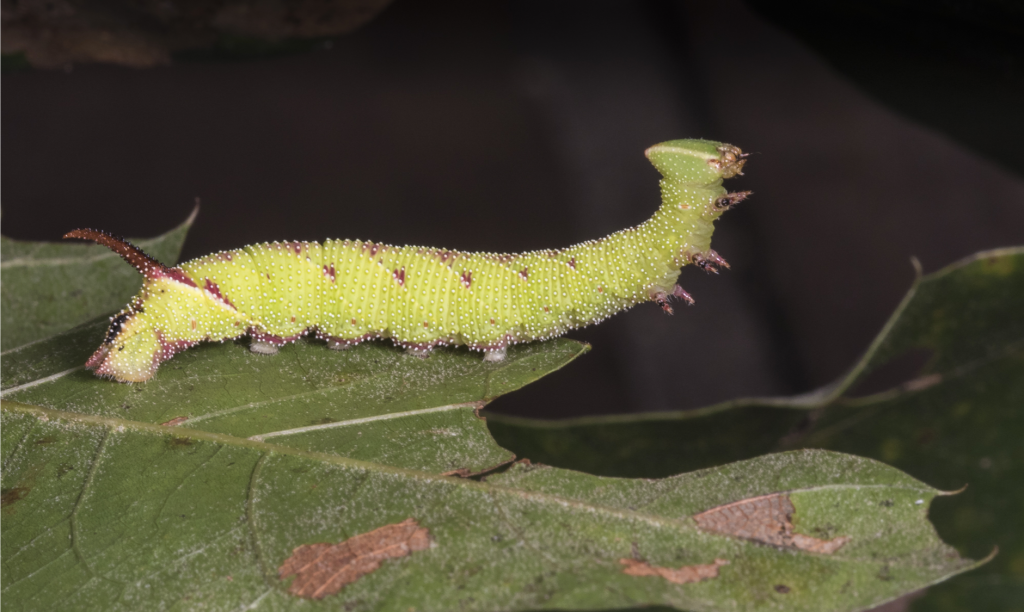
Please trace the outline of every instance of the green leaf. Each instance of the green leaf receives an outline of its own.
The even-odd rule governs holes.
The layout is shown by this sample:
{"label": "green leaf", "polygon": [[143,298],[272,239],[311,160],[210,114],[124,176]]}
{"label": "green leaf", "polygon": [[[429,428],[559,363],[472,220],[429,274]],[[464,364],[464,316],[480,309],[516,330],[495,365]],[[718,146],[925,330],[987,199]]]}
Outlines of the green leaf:
{"label": "green leaf", "polygon": [[[301,600],[305,608],[361,610],[480,610],[609,608],[661,603],[689,610],[752,610],[783,606],[789,610],[859,610],[974,567],[939,540],[926,517],[931,500],[942,493],[881,463],[826,451],[794,451],[662,480],[621,480],[523,464],[485,482],[437,476],[225,435],[38,408],[3,402],[3,598],[11,609],[281,609],[301,603],[276,571],[300,545],[338,542],[410,519],[429,532],[430,546],[390,559],[322,600]],[[811,553],[794,544],[771,546],[716,530],[694,514],[763,495],[792,504],[793,533],[844,543],[831,554]],[[716,575],[679,585],[657,575],[629,575],[629,567],[677,569],[696,565],[711,566]]]}
{"label": "green leaf", "polygon": [[[19,241],[0,236],[0,267],[3,281],[0,302],[0,322],[3,332],[0,342],[0,350],[7,351],[70,329],[86,321],[122,308],[142,285],[142,277],[106,247],[78,242],[57,243]],[[132,239],[132,242],[160,261],[172,266],[176,262],[187,233],[197,213],[197,208],[185,222],[164,235],[150,239]]]}
{"label": "green leaf", "polygon": [[[844,378],[823,389],[800,397],[738,400],[696,411],[586,418],[549,423],[488,414],[489,426],[499,443],[522,456],[556,466],[615,476],[656,477],[790,448],[826,448],[877,458],[936,485],[955,490],[969,484],[964,494],[937,504],[931,515],[941,534],[968,554],[981,555],[997,544],[1001,553],[983,570],[935,588],[913,606],[919,610],[1016,610],[1024,599],[1024,486],[1024,302],[1024,247],[982,253],[919,279],[861,361]],[[926,366],[884,391],[859,397],[854,392],[894,367],[927,356]]]}
{"label": "green leaf", "polygon": [[345,351],[328,350],[325,343],[307,339],[286,346],[274,357],[250,353],[244,342],[208,343],[181,353],[162,366],[154,380],[139,385],[121,384],[96,377],[82,365],[103,338],[107,323],[105,319],[8,353],[0,366],[4,398],[60,410],[160,424],[167,423],[210,432],[263,439],[309,451],[321,451],[384,464],[438,472],[476,473],[515,459],[511,453],[495,444],[477,410],[493,399],[560,368],[590,348],[586,345],[565,339],[510,347],[506,361],[491,364],[464,349],[439,349],[425,359],[407,355],[388,343],[365,343]]}

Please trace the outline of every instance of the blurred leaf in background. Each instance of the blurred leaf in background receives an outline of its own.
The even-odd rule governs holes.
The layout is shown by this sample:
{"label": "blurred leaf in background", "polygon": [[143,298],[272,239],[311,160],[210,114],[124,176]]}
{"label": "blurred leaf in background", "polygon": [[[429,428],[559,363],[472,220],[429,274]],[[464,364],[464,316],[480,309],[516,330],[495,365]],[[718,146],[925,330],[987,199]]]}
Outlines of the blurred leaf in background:
{"label": "blurred leaf in background", "polygon": [[117,0],[99,3],[70,0],[55,0],[47,2],[14,2],[4,5],[2,38],[5,67],[64,68],[75,63],[106,63],[141,68],[169,64],[172,57],[184,54],[226,57],[260,57],[306,50],[328,38],[351,32],[372,19],[389,4],[391,0],[318,0],[278,1],[232,0],[225,2],[210,2],[202,0],[144,3]]}
{"label": "blurred leaf in background", "polygon": [[857,84],[887,105],[966,144],[980,154],[1024,176],[1024,151],[1016,144],[1022,128],[1020,110],[1024,104],[1024,4],[1014,0],[948,0],[936,3],[923,0],[871,1],[843,0],[830,2],[746,0],[758,13],[808,44]]}

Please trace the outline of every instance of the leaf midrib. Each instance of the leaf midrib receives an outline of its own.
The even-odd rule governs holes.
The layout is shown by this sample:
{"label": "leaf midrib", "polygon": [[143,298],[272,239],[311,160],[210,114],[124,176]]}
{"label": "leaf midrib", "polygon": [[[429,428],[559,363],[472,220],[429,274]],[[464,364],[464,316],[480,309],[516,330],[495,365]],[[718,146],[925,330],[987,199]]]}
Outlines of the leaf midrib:
{"label": "leaf midrib", "polygon": [[[964,378],[979,369],[1004,359],[1017,358],[1024,355],[1024,339],[1014,339],[990,354],[945,370],[923,374],[886,390],[865,396],[851,397],[833,392],[842,385],[843,390],[852,386],[845,383],[859,380],[849,380],[847,375],[818,389],[794,396],[756,397],[741,397],[697,409],[574,417],[554,420],[515,416],[485,411],[482,415],[507,424],[546,430],[558,430],[592,426],[690,421],[714,415],[721,412],[746,408],[782,409],[806,412],[831,405],[853,408],[871,408],[874,404],[929,391],[932,386],[915,389],[905,387],[910,383],[938,374],[941,378],[938,385]],[[821,397],[820,402],[801,404],[799,399],[815,397]]]}
{"label": "leaf midrib", "polygon": [[101,426],[114,431],[134,430],[159,435],[168,435],[257,450],[266,455],[287,455],[373,472],[392,474],[427,482],[466,487],[487,493],[501,492],[515,495],[525,500],[542,500],[555,504],[572,506],[600,511],[625,519],[629,518],[638,519],[657,525],[670,525],[696,531],[697,527],[686,523],[687,516],[682,519],[675,519],[592,504],[545,493],[500,486],[454,477],[444,477],[432,473],[396,467],[335,455],[304,450],[222,434],[179,427],[170,427],[136,421],[54,410],[3,399],[0,403],[0,410],[34,416],[38,419],[70,421],[88,425]]}
{"label": "leaf midrib", "polygon": [[[280,437],[292,435],[298,435],[311,432],[363,424],[373,422],[412,417],[441,412],[470,408],[478,408],[483,405],[483,401],[472,401],[399,412],[387,413],[335,422],[274,431],[248,436],[251,440],[261,441],[271,437]],[[186,420],[182,425],[188,425]]]}
{"label": "leaf midrib", "polygon": [[[540,501],[606,513],[624,519],[638,519],[657,526],[671,526],[702,533],[692,521],[690,515],[674,518],[589,503],[544,492],[480,482],[473,480],[441,476],[433,473],[391,466],[330,454],[304,450],[229,435],[179,427],[169,427],[143,422],[54,410],[7,400],[0,402],[0,410],[51,420],[55,419],[105,427],[114,431],[134,430],[153,434],[195,439],[261,451],[265,455],[289,455],[366,471],[392,474],[427,482],[466,487],[487,493],[500,492],[516,496],[524,500]],[[808,491],[850,489],[857,490],[876,488],[913,490],[931,496],[941,493],[926,486],[922,488],[893,484],[827,484],[775,492],[788,493]]]}

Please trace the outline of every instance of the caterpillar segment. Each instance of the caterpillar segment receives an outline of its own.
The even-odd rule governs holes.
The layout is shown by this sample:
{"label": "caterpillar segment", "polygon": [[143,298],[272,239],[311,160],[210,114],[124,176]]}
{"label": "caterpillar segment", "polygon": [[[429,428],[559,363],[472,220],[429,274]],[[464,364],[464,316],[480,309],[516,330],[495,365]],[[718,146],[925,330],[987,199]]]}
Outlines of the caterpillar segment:
{"label": "caterpillar segment", "polygon": [[678,140],[655,145],[645,153],[661,174],[662,206],[643,224],[564,249],[514,254],[472,253],[413,246],[399,247],[356,240],[259,244],[205,256],[174,267],[164,266],[124,240],[98,230],[77,229],[64,237],[92,240],[113,249],[144,276],[143,288],[122,311],[113,316],[105,340],[85,365],[97,374],[127,383],[151,379],[161,362],[200,342],[251,336],[252,351],[268,354],[310,332],[336,350],[373,339],[388,338],[414,355],[425,356],[438,345],[464,345],[484,353],[484,360],[501,361],[508,345],[557,337],[572,329],[596,323],[637,304],[652,301],[671,315],[673,298],[692,304],[694,299],[676,283],[682,267],[692,264],[714,274],[729,264],[709,247],[715,219],[751,194],[747,192],[727,193],[721,181],[741,173],[747,156],[731,145],[703,140]]}

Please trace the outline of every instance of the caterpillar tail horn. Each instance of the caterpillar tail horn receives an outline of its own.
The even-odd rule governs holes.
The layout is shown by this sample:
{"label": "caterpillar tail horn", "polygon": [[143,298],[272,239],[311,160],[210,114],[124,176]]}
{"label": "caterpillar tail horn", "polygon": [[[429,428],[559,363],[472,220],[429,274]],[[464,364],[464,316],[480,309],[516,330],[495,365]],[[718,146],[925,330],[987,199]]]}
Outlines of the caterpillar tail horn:
{"label": "caterpillar tail horn", "polygon": [[141,250],[141,249],[124,239],[103,231],[87,228],[79,228],[64,234],[63,239],[75,238],[93,241],[110,249],[139,271],[146,278],[154,279],[167,274],[167,267]]}
{"label": "caterpillar tail horn", "polygon": [[[213,301],[214,297],[209,291],[199,287],[179,268],[166,266],[126,240],[103,231],[85,228],[70,231],[62,237],[90,240],[109,248],[142,274],[145,279],[142,291],[123,309],[111,318],[106,337],[99,348],[84,365],[98,375],[110,377],[122,382],[142,382],[152,377],[160,363],[178,352],[196,344],[200,338],[182,337],[179,327],[196,329],[200,322],[193,319],[162,329],[159,321],[168,321],[167,305]],[[164,310],[149,298],[156,293],[164,296]]]}

